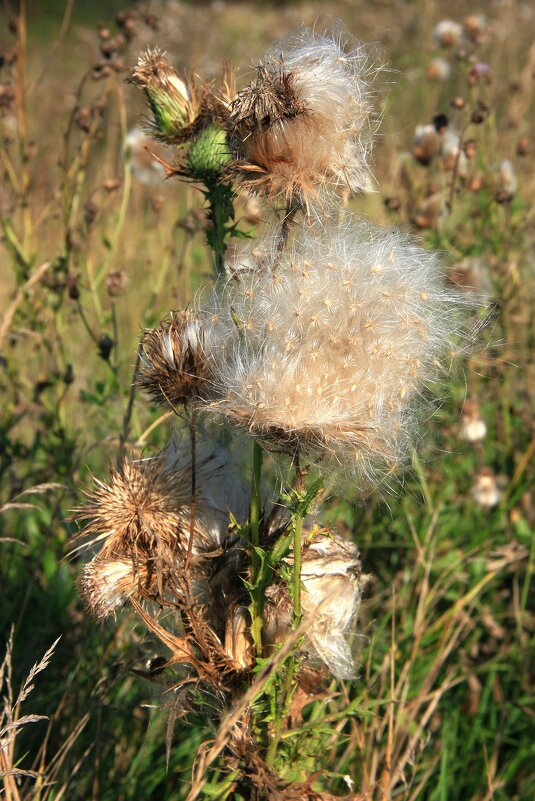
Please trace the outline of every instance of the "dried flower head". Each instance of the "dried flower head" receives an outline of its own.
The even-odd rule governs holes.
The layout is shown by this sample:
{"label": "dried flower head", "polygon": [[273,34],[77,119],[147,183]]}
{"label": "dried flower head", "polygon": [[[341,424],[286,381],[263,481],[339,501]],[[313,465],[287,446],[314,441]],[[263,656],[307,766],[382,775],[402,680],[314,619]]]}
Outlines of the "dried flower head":
{"label": "dried flower head", "polygon": [[412,146],[412,154],[419,163],[426,166],[438,158],[440,162],[441,169],[445,171],[457,170],[457,175],[463,178],[467,175],[467,156],[462,148],[460,135],[449,125],[448,118],[443,114],[438,114],[434,118],[432,123],[424,125],[417,125]]}
{"label": "dried flower head", "polygon": [[469,14],[463,21],[463,27],[468,37],[475,43],[479,43],[485,34],[488,26],[485,16],[481,14]]}
{"label": "dried flower head", "polygon": [[315,232],[305,228],[285,253],[278,252],[276,240],[266,239],[249,248],[231,270],[232,277],[208,296],[201,311],[214,333],[210,353],[211,389],[202,407],[241,427],[276,451],[299,452],[327,469],[340,464],[364,481],[373,477],[378,467],[388,471],[396,468],[411,441],[412,411],[424,385],[443,368],[441,359],[453,350],[451,338],[456,325],[455,305],[467,300],[444,286],[437,258],[398,232],[375,229],[349,219]]}
{"label": "dried flower head", "polygon": [[441,57],[439,57],[431,60],[428,64],[426,70],[426,76],[429,80],[436,81],[443,81],[447,80],[451,73],[451,65],[447,60]]}
{"label": "dried flower head", "polygon": [[497,201],[503,203],[511,201],[517,190],[518,183],[513,164],[510,160],[502,160],[498,165],[496,169],[495,179],[496,187],[496,197]]}
{"label": "dried flower head", "polygon": [[440,151],[442,139],[441,135],[434,124],[417,125],[412,147],[412,153],[415,159],[426,167]]}
{"label": "dried flower head", "polygon": [[436,229],[440,221],[446,217],[448,210],[446,204],[446,200],[440,188],[435,185],[430,185],[427,195],[421,204],[413,213],[411,217],[412,223],[419,229]]}
{"label": "dried flower head", "polygon": [[81,593],[90,612],[98,619],[104,619],[117,611],[129,597],[142,594],[145,588],[150,591],[150,585],[149,572],[146,563],[137,563],[128,557],[116,558],[97,557],[84,567],[80,581]]}
{"label": "dried flower head", "polygon": [[159,140],[171,145],[187,145],[183,163],[177,168],[166,165],[167,175],[177,174],[201,181],[220,179],[231,158],[224,122],[228,115],[228,101],[224,95],[218,97],[208,85],[191,79],[186,84],[165,59],[163,54],[158,48],[146,51],[140,56],[129,81],[144,88],[153,116],[153,135]]}
{"label": "dried flower head", "polygon": [[193,522],[191,502],[191,464],[184,450],[172,442],[157,457],[135,461],[125,460],[119,469],[111,468],[109,483],[95,479],[95,486],[88,494],[89,502],[77,512],[77,518],[88,521],[81,534],[90,546],[101,545],[98,555],[84,569],[81,581],[83,593],[89,608],[100,618],[114,611],[130,596],[157,598],[161,601],[178,586],[177,579],[183,571],[193,525],[191,578],[195,597],[202,597],[207,593],[206,582],[212,569],[211,556],[220,550],[228,528],[230,510],[240,521],[245,518],[246,501],[240,491],[227,492],[229,479],[224,478],[228,467],[228,457],[223,451],[200,449],[197,472],[198,487]]}
{"label": "dried flower head", "polygon": [[506,482],[504,476],[496,476],[494,472],[488,468],[483,468],[476,477],[475,481],[470,491],[472,499],[479,505],[489,509],[497,506],[502,497]]}
{"label": "dried flower head", "polygon": [[[358,548],[353,544],[333,532],[316,534],[303,548],[301,576],[303,591],[301,598],[304,616],[310,621],[306,635],[306,646],[312,658],[325,664],[333,675],[342,679],[353,678],[355,670],[350,641],[350,637],[356,621],[366,577],[362,576]],[[267,600],[263,641],[268,648],[278,642],[284,641],[291,625],[291,606],[287,589],[283,583],[277,583],[267,589]]]}
{"label": "dried flower head", "polygon": [[142,356],[137,382],[156,402],[168,404],[174,407],[189,401],[195,396],[202,395],[209,377],[205,353],[206,349],[206,327],[196,314],[188,310],[172,313],[169,320],[162,323],[158,328],[147,331],[143,339]]}
{"label": "dried flower head", "polygon": [[256,81],[238,93],[231,109],[229,124],[231,142],[236,154],[236,171],[246,188],[272,200],[281,198],[288,204],[295,203],[310,211],[311,205],[322,202],[333,187],[349,187],[355,191],[367,190],[372,186],[369,165],[372,138],[376,125],[373,114],[371,83],[377,72],[366,49],[345,34],[320,36],[308,29],[300,34],[282,41],[271,48],[258,68]]}

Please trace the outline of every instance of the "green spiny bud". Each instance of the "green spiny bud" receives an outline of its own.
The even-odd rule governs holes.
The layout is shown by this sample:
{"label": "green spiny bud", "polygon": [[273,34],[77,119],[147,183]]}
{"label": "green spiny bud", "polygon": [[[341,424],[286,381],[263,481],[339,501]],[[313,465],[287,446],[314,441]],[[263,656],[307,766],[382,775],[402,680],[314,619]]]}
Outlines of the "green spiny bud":
{"label": "green spiny bud", "polygon": [[190,94],[186,85],[164,58],[162,53],[158,49],[152,50],[148,49],[139,58],[130,78],[131,82],[142,87],[146,93],[154,119],[154,125],[159,136],[172,143],[177,141],[185,128],[190,124],[193,112]]}
{"label": "green spiny bud", "polygon": [[218,178],[231,159],[231,152],[227,139],[226,132],[215,124],[211,124],[200,132],[189,148],[187,156],[187,170],[190,176],[198,180],[209,181]]}

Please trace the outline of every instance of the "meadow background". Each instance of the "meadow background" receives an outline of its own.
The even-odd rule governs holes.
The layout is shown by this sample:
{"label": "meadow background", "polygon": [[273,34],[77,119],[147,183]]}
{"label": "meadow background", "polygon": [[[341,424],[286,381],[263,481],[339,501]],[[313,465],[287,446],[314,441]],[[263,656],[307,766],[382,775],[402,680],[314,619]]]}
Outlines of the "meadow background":
{"label": "meadow background", "polygon": [[[362,42],[375,42],[391,69],[383,79],[383,119],[374,157],[378,191],[350,203],[355,210],[378,223],[414,231],[426,246],[442,251],[449,279],[484,292],[488,299],[487,321],[464,368],[453,375],[434,417],[422,421],[423,442],[402,487],[394,493],[331,503],[327,515],[358,544],[370,581],[355,647],[360,650],[360,679],[344,686],[324,730],[312,730],[298,743],[324,790],[365,799],[427,799],[431,801],[531,801],[535,795],[535,607],[532,588],[534,567],[535,339],[535,189],[534,158],[535,5],[517,0],[474,3],[395,0],[328,2],[95,2],[38,0],[22,5],[5,2],[0,13],[0,547],[1,637],[3,717],[0,723],[0,771],[16,768],[25,774],[4,779],[5,799],[137,801],[186,797],[195,748],[214,735],[206,721],[176,721],[168,768],[165,747],[169,699],[140,673],[162,650],[127,611],[110,623],[96,624],[83,609],[76,586],[81,561],[65,558],[77,526],[69,518],[93,475],[104,476],[125,441],[132,454],[152,453],[164,444],[175,421],[130,390],[140,332],[187,303],[211,270],[200,191],[176,182],[141,183],[134,156],[124,158],[123,140],[145,111],[138,91],[124,80],[142,47],[158,44],[178,69],[217,77],[226,58],[239,68],[238,83],[245,83],[266,47],[303,23],[323,27],[338,16]],[[426,167],[414,158],[414,129],[441,113],[465,140],[467,175],[454,175],[437,157]],[[433,38],[433,27],[444,18],[462,22],[469,13],[486,15],[481,41],[442,51]],[[488,427],[486,437],[472,444],[460,438],[464,414],[475,411]],[[20,704],[16,696],[31,668],[60,636],[48,667],[33,677],[34,688]],[[249,204],[238,204],[242,228],[261,231],[263,214]],[[435,81],[430,63],[439,56],[450,62],[449,77]],[[492,506],[476,488],[496,489]],[[510,161],[516,180],[504,177],[504,160]]]}

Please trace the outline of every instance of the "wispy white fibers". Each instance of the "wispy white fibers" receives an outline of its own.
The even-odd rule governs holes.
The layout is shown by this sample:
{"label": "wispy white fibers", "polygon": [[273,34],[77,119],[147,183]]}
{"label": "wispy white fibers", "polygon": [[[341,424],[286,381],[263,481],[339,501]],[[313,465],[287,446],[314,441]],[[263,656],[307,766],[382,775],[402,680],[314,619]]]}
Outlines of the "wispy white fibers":
{"label": "wispy white fibers", "polygon": [[229,278],[217,286],[200,305],[199,311],[212,331],[211,342],[217,343],[207,356],[212,384],[201,407],[242,428],[274,450],[300,453],[327,471],[340,466],[364,485],[379,475],[394,471],[407,452],[415,427],[414,408],[424,385],[448,368],[454,348],[453,338],[460,323],[454,306],[467,302],[465,297],[444,285],[438,258],[399,232],[374,228],[349,217],[343,222],[312,230],[304,226],[284,253],[277,252],[277,241],[271,237],[252,244],[229,268]]}
{"label": "wispy white fibers", "polygon": [[307,637],[317,657],[328,666],[334,676],[347,679],[355,677],[355,670],[350,637],[358,615],[362,593],[367,577],[362,576],[358,550],[354,544],[331,532],[330,535],[316,538],[305,552],[303,558],[301,576],[303,587],[302,602],[304,614],[312,621],[307,631]]}
{"label": "wispy white fibers", "polygon": [[[356,624],[363,590],[369,577],[362,575],[358,549],[355,545],[334,532],[321,529],[303,547],[301,574],[302,590],[301,601],[306,623],[306,635],[304,648],[312,662],[321,662],[338,678],[347,679],[355,677],[355,668],[351,646],[351,635]],[[267,588],[263,642],[268,651],[277,643],[284,642],[291,627],[292,607],[286,583],[280,581]],[[290,564],[293,560],[291,554],[286,561]]]}
{"label": "wispy white fibers", "polygon": [[282,198],[287,202],[302,205],[308,211],[318,204],[323,205],[336,187],[347,187],[356,192],[372,188],[369,164],[373,136],[377,126],[372,85],[378,71],[370,55],[370,50],[344,32],[321,35],[307,29],[272,46],[258,69],[257,80],[239,93],[233,104],[230,119],[231,138],[237,158],[236,170],[246,187],[271,199]]}

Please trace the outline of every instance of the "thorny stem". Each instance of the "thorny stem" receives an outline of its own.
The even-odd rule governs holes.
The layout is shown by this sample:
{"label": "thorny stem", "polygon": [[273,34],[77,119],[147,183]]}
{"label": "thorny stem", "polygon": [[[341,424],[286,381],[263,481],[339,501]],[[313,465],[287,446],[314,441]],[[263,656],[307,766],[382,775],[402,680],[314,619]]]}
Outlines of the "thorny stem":
{"label": "thorny stem", "polygon": [[[293,615],[293,629],[297,628],[300,623],[302,615],[301,604],[301,561],[302,533],[303,519],[301,513],[296,513],[293,521],[294,527],[294,558],[293,581],[294,606]],[[295,471],[295,490],[298,495],[301,495],[305,489],[304,475],[301,469],[298,449],[296,449],[293,460],[293,464]]]}
{"label": "thorny stem", "polygon": [[452,176],[448,203],[449,212],[452,212],[455,196],[455,191],[459,170],[459,166],[464,143],[464,137],[471,121],[469,120],[462,129],[459,139],[458,151],[456,155]]}
{"label": "thorny stem", "polygon": [[118,467],[123,459],[126,444],[130,430],[131,419],[134,405],[136,390],[136,381],[142,354],[143,343],[141,338],[139,344],[131,382],[129,396],[127,406],[124,417],[120,438],[118,458]]}
{"label": "thorny stem", "polygon": [[17,116],[19,135],[19,151],[21,167],[21,184],[20,199],[22,207],[23,229],[23,247],[25,252],[29,252],[32,224],[30,206],[28,200],[28,192],[30,185],[30,175],[28,167],[27,140],[27,121],[25,101],[25,76],[27,35],[26,26],[26,0],[21,0],[17,23],[17,77],[16,84]]}
{"label": "thorny stem", "polygon": [[[252,584],[256,585],[259,576],[260,566],[260,559],[257,549],[260,543],[261,482],[261,475],[263,456],[263,450],[255,439],[253,446],[253,467],[249,534],[251,550],[251,560]],[[264,588],[262,583],[255,589],[252,601],[251,618],[251,634],[258,657],[262,652],[262,628],[264,599],[263,594]]]}
{"label": "thorny stem", "polygon": [[226,238],[229,233],[228,222],[233,219],[234,213],[233,202],[233,190],[229,184],[220,182],[214,183],[206,183],[207,190],[204,194],[209,204],[208,218],[213,226],[207,232],[207,241],[214,254],[216,271],[216,275],[223,275],[225,270],[224,259],[226,248]]}

